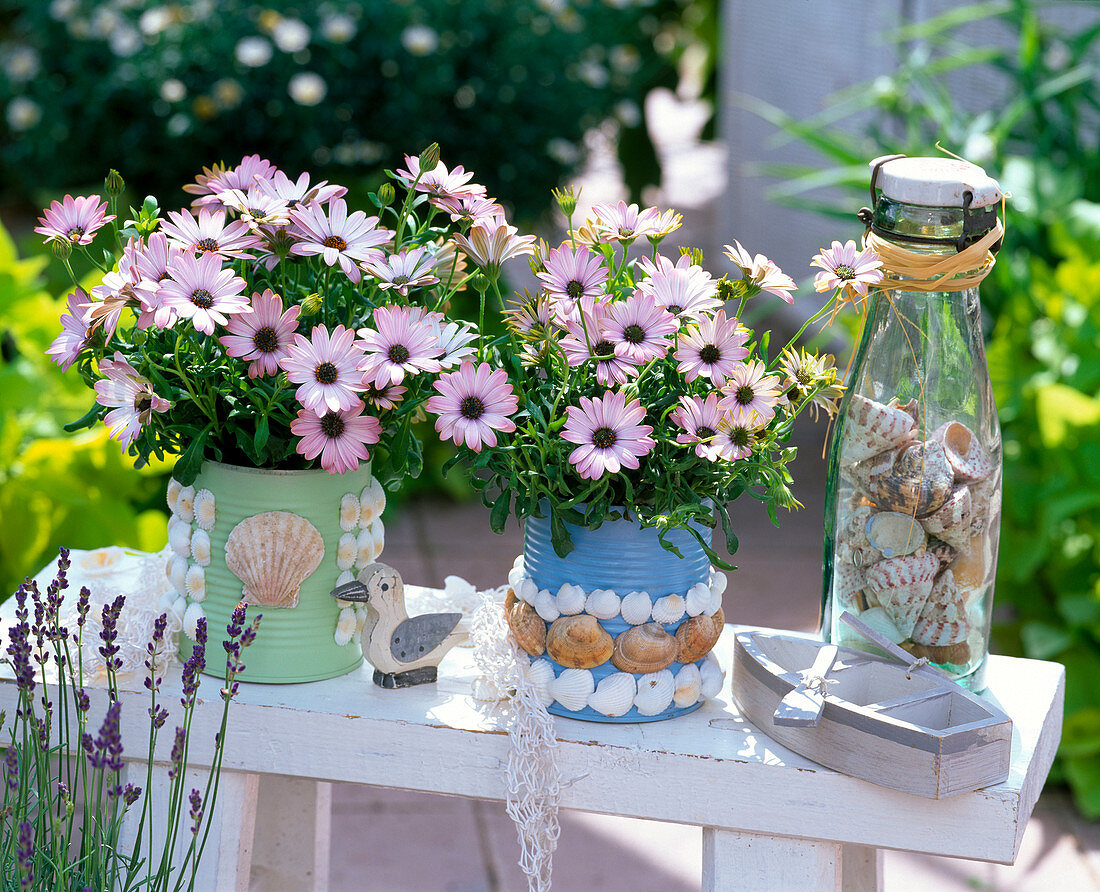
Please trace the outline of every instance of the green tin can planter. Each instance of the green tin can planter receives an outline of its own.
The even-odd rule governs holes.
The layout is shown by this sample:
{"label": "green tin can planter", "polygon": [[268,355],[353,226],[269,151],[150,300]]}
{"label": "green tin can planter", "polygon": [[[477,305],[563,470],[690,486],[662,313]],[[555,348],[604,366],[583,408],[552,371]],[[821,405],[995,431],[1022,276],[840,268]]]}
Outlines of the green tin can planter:
{"label": "green tin can planter", "polygon": [[[168,497],[170,511],[168,577],[175,593],[174,608],[182,617],[181,652],[189,653],[197,620],[205,615],[211,641],[217,642],[238,602],[249,603],[249,616],[264,615],[256,640],[246,653],[243,681],[265,683],[296,683],[320,680],[348,673],[362,664],[360,638],[366,607],[339,603],[329,594],[336,585],[352,580],[358,570],[378,559],[385,535],[380,516],[385,503],[384,492],[367,465],[338,476],[322,470],[283,471],[248,468],[207,461],[189,488],[171,480]],[[224,668],[209,647],[208,673],[221,676]]]}

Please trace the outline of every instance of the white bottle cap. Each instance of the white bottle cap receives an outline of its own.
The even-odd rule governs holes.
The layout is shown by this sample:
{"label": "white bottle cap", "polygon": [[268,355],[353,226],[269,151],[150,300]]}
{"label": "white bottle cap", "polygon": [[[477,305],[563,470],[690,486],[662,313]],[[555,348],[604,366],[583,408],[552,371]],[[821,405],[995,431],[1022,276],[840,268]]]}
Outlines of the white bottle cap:
{"label": "white bottle cap", "polygon": [[[968,162],[948,157],[902,157],[887,161],[880,167],[874,184],[886,197],[895,201],[921,206],[964,207],[964,193],[970,192],[972,196],[970,206],[976,208],[985,207],[1001,202],[1000,185],[980,167]],[[880,159],[875,159],[869,166],[873,169]]]}

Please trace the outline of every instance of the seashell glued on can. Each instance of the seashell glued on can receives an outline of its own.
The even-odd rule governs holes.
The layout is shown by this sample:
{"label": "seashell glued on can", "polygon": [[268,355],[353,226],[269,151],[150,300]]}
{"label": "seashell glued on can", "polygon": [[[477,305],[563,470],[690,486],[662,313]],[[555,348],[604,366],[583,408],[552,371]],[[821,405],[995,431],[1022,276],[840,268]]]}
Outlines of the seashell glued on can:
{"label": "seashell glued on can", "polygon": [[615,592],[607,589],[597,589],[588,594],[585,604],[585,612],[600,619],[611,619],[617,616],[620,610],[621,600]]}
{"label": "seashell glued on can", "polygon": [[300,586],[320,565],[325,551],[321,534],[308,520],[289,512],[277,511],[253,515],[239,522],[229,534],[225,549],[225,561],[229,570],[243,582],[243,599],[249,604],[289,608],[297,605]]}
{"label": "seashell glued on can", "polygon": [[685,597],[685,609],[689,617],[696,617],[702,614],[710,604],[711,600],[711,589],[707,583],[697,583],[690,588]]}
{"label": "seashell glued on can", "polygon": [[946,502],[935,512],[922,519],[921,523],[926,531],[957,550],[966,547],[970,541],[972,529],[972,501],[970,488],[964,484],[955,486]]}
{"label": "seashell glued on can", "polygon": [[926,553],[883,560],[869,568],[866,575],[869,588],[877,594],[879,602],[905,637],[909,636],[927,601],[933,586],[935,575],[939,568],[939,561],[932,555]]}
{"label": "seashell glued on can", "polygon": [[856,477],[866,495],[878,508],[920,518],[938,510],[948,498],[952,490],[953,476],[942,445],[932,440],[905,446],[898,452],[892,465],[887,470],[877,456],[872,462],[856,466]]}
{"label": "seashell glued on can", "polygon": [[195,563],[202,567],[210,566],[212,547],[209,534],[204,530],[198,529],[193,532],[191,538],[191,555]]}
{"label": "seashell glued on can", "polygon": [[720,595],[724,593],[728,584],[728,576],[723,572],[712,569],[710,579],[710,587],[712,592]]}
{"label": "seashell glued on can", "polygon": [[926,544],[925,530],[913,517],[895,512],[880,512],[871,515],[866,522],[866,538],[870,545],[879,551],[885,559],[910,554],[917,551]]}
{"label": "seashell glued on can", "polygon": [[623,620],[632,625],[640,625],[649,621],[653,604],[651,597],[647,592],[630,592],[622,598],[621,607],[621,615]]}
{"label": "seashell glued on can", "polygon": [[361,526],[367,526],[379,518],[385,507],[386,501],[385,491],[381,484],[376,478],[372,478],[370,483],[363,489],[360,495],[360,517],[359,522]]}
{"label": "seashell glued on can", "polygon": [[576,669],[589,669],[604,663],[611,657],[614,647],[614,640],[594,616],[583,615],[563,616],[553,622],[546,633],[546,650],[551,659],[563,666]]}
{"label": "seashell glued on can", "polygon": [[724,683],[725,675],[715,657],[711,653],[699,668],[701,684],[700,691],[702,698],[709,699],[716,697],[721,693]]}
{"label": "seashell glued on can", "polygon": [[610,717],[618,717],[624,715],[633,707],[637,689],[637,684],[632,674],[616,672],[605,677],[598,683],[594,692],[589,696],[587,705],[597,712]]}
{"label": "seashell glued on can", "polygon": [[699,668],[692,663],[682,667],[675,677],[675,686],[673,701],[677,707],[687,707],[693,705],[700,699],[701,687],[701,676]]}
{"label": "seashell glued on can", "polygon": [[205,600],[206,594],[206,588],[205,571],[202,566],[196,565],[191,565],[187,571],[185,581],[185,589],[188,599],[193,602],[201,602]]}
{"label": "seashell glued on can", "polygon": [[693,663],[701,659],[712,651],[720,636],[724,625],[724,613],[720,610],[712,616],[699,616],[686,619],[677,629],[675,635],[678,647],[676,661],[682,663]]}
{"label": "seashell glued on can", "polygon": [[704,615],[708,616],[712,616],[723,608],[723,593],[712,589],[709,603],[704,611]]}
{"label": "seashell glued on can", "polygon": [[645,674],[637,679],[638,692],[633,703],[640,714],[646,716],[658,715],[670,706],[676,689],[675,678],[669,669]]}
{"label": "seashell glued on can", "polygon": [[170,478],[167,486],[166,499],[167,504],[170,514],[175,515],[177,512],[177,507],[179,495],[183,487],[180,482],[173,477]]}
{"label": "seashell glued on can", "polygon": [[523,600],[533,605],[540,589],[531,577],[525,577],[516,589],[517,596]]}
{"label": "seashell glued on can", "polygon": [[506,619],[510,630],[518,645],[527,653],[533,656],[541,656],[545,651],[547,628],[546,624],[536,612],[532,606],[523,601],[516,600],[510,606],[506,607]]}
{"label": "seashell glued on can", "polygon": [[524,569],[521,567],[513,567],[508,574],[508,584],[514,588],[518,587],[526,576]]}
{"label": "seashell glued on can", "polygon": [[357,622],[356,618],[356,614],[353,608],[349,606],[341,609],[338,618],[334,634],[334,640],[337,646],[345,646],[351,642],[355,634]]}
{"label": "seashell glued on can", "polygon": [[679,649],[677,639],[656,622],[651,622],[624,630],[615,640],[611,661],[619,670],[641,674],[656,672],[669,666],[674,662]]}
{"label": "seashell glued on can", "polygon": [[180,519],[187,523],[191,523],[194,518],[194,509],[193,505],[195,496],[195,490],[193,486],[186,486],[181,488],[177,497],[175,513]]}
{"label": "seashell glued on can", "polygon": [[543,589],[538,591],[534,599],[533,606],[540,617],[548,623],[554,622],[560,615],[555,597],[547,590]]}
{"label": "seashell glued on can", "polygon": [[341,499],[339,513],[341,530],[345,532],[352,532],[358,527],[360,519],[361,509],[359,496],[353,493],[346,493]]}
{"label": "seashell glued on can", "polygon": [[558,610],[564,615],[572,615],[581,613],[585,607],[587,596],[583,588],[566,582],[559,589],[556,597]]}
{"label": "seashell glued on can", "polygon": [[915,419],[903,409],[884,405],[853,393],[849,411],[848,426],[845,432],[845,451],[843,457],[844,462],[862,461],[900,444],[907,440],[915,426]]}
{"label": "seashell glued on can", "polygon": [[983,480],[990,476],[994,469],[993,461],[974,434],[966,425],[953,421],[939,427],[933,434],[933,438],[943,445],[948,462],[953,472],[955,481],[968,483]]}
{"label": "seashell glued on can", "polygon": [[589,669],[567,668],[548,685],[552,697],[566,709],[570,711],[579,711],[587,706],[588,699],[596,689],[593,676]]}
{"label": "seashell glued on can", "polygon": [[553,701],[554,697],[550,687],[555,679],[554,669],[549,661],[541,659],[532,661],[527,671],[527,677],[531,684],[540,703],[545,707],[549,706]]}
{"label": "seashell glued on can", "polygon": [[215,495],[208,489],[203,489],[196,492],[193,504],[194,523],[201,529],[208,532],[213,529],[216,519]]}
{"label": "seashell glued on can", "polygon": [[674,594],[670,594],[657,599],[652,605],[651,614],[653,622],[665,624],[677,622],[684,617],[686,610],[686,603],[684,597]]}
{"label": "seashell glued on can", "polygon": [[186,575],[189,567],[189,563],[186,557],[174,553],[168,559],[166,566],[166,574],[171,587],[176,594],[183,594],[186,590]]}
{"label": "seashell glued on can", "polygon": [[191,527],[189,523],[182,520],[177,515],[173,515],[169,518],[167,527],[168,537],[168,543],[171,549],[175,554],[185,558],[190,556]]}
{"label": "seashell glued on can", "polygon": [[195,639],[197,632],[197,626],[200,619],[204,619],[205,615],[201,604],[193,602],[187,606],[182,615],[182,620],[183,630],[189,638]]}

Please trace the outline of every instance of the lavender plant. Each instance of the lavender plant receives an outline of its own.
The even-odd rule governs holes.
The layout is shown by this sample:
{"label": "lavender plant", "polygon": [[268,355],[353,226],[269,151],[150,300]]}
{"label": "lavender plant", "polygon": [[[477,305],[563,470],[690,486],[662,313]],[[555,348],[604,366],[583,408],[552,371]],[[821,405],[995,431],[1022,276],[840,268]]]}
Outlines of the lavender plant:
{"label": "lavender plant", "polygon": [[[16,622],[10,629],[5,660],[14,675],[18,703],[3,760],[3,804],[0,828],[0,872],[4,889],[190,891],[205,847],[217,794],[230,702],[237,691],[236,677],[243,668],[242,650],[254,641],[260,616],[247,625],[243,605],[234,612],[223,646],[226,652],[221,725],[215,741],[214,763],[205,788],[185,791],[190,729],[206,655],[207,631],[201,620],[193,651],[183,668],[180,724],[176,727],[171,759],[165,838],[152,840],[152,805],[139,786],[123,780],[122,702],[119,695],[118,625],[126,602],[121,594],[103,608],[98,645],[85,641],[84,632],[90,608],[90,591],[82,587],[77,600],[74,632],[65,627],[63,607],[69,563],[68,550],[62,548],[56,576],[43,594],[35,581],[27,579],[16,594]],[[163,614],[156,622],[147,650],[145,687],[150,693],[146,789],[152,789],[156,741],[170,714],[159,698],[166,660],[163,647],[167,619]],[[95,646],[103,662],[105,680],[94,685],[85,676],[84,648]],[[130,849],[119,842],[123,818],[142,799]],[[102,721],[93,734],[92,699],[107,702]],[[145,858],[148,851],[161,853],[157,864]]]}

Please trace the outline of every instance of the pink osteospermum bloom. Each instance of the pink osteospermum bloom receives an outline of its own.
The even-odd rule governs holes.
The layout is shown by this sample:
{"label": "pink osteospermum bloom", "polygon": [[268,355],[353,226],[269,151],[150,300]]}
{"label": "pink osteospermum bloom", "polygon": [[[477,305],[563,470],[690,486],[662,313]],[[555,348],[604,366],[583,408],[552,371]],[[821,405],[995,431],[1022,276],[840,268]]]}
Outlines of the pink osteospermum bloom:
{"label": "pink osteospermum bloom", "polygon": [[260,239],[250,231],[247,223],[239,220],[226,223],[225,209],[211,209],[204,207],[199,209],[198,219],[188,211],[168,212],[169,221],[161,223],[161,227],[171,242],[187,252],[202,254],[214,254],[224,258],[252,258],[250,250],[260,245]]}
{"label": "pink osteospermum bloom", "polygon": [[253,232],[261,226],[283,227],[290,223],[289,208],[286,200],[265,190],[257,183],[246,191],[238,189],[227,190],[218,194],[218,198],[225,209],[236,213],[241,221],[246,223]]}
{"label": "pink osteospermum bloom", "polygon": [[409,289],[425,287],[436,283],[440,280],[434,274],[434,258],[426,255],[426,248],[422,246],[409,250],[403,250],[397,254],[365,260],[361,265],[364,270],[375,277],[377,286],[384,291],[392,288],[403,296],[407,296]]}
{"label": "pink osteospermum bloom", "polygon": [[658,226],[665,225],[657,208],[647,208],[641,211],[637,204],[628,204],[624,201],[620,201],[616,204],[598,204],[593,206],[594,224],[600,241],[605,242],[619,241],[629,243],[641,236],[647,236],[658,231]]}
{"label": "pink osteospermum bloom", "polygon": [[307,408],[302,408],[290,426],[292,433],[301,438],[296,447],[297,452],[311,460],[320,455],[321,466],[330,473],[337,474],[356,469],[360,462],[370,459],[366,445],[378,442],[381,434],[381,424],[377,418],[363,414],[365,404],[358,399],[348,409],[324,410],[320,415]]}
{"label": "pink osteospermum bloom", "polygon": [[793,279],[782,272],[775,263],[762,254],[750,255],[735,239],[732,245],[725,245],[725,254],[740,270],[744,279],[753,286],[761,291],[766,291],[779,297],[789,304],[793,304],[793,298],[791,294],[797,287]]}
{"label": "pink osteospermum bloom", "polygon": [[815,291],[822,292],[838,288],[854,291],[858,295],[867,297],[869,286],[877,284],[883,280],[882,262],[876,253],[869,248],[857,252],[856,244],[852,239],[843,245],[838,241],[833,241],[831,249],[824,249],[812,259],[811,266],[816,266],[823,270],[815,275]]}
{"label": "pink osteospermum bloom", "polygon": [[638,290],[652,296],[657,304],[665,308],[669,313],[682,319],[702,319],[707,314],[721,306],[721,300],[716,297],[717,286],[710,275],[697,266],[675,268],[650,276],[638,284]]}
{"label": "pink osteospermum bloom", "polygon": [[373,311],[374,329],[364,328],[359,331],[366,354],[360,365],[364,384],[372,381],[378,388],[388,383],[400,384],[406,374],[415,375],[422,371],[437,372],[440,368],[439,358],[443,351],[437,342],[431,327],[423,324],[421,314],[399,306],[382,306]]}
{"label": "pink osteospermum bloom", "polygon": [[636,292],[625,300],[608,305],[608,316],[604,330],[606,335],[615,345],[616,353],[641,364],[667,354],[669,346],[668,338],[678,330],[679,321],[663,307],[658,305],[652,295]]}
{"label": "pink osteospermum bloom", "polygon": [[429,202],[435,207],[449,214],[453,222],[464,222],[470,225],[500,225],[507,222],[504,208],[492,198],[482,195],[461,195],[463,196],[432,197]]}
{"label": "pink osteospermum bloom", "polygon": [[486,362],[475,366],[473,362],[464,362],[457,371],[441,375],[434,385],[438,394],[429,398],[426,403],[427,410],[439,416],[434,425],[442,439],[452,438],[456,445],[464,444],[473,451],[480,452],[483,443],[493,447],[497,445],[496,431],[511,432],[517,429],[509,417],[518,407],[518,400],[503,369],[493,370]]}
{"label": "pink osteospermum bloom", "polygon": [[402,401],[407,389],[402,386],[389,383],[377,387],[373,382],[368,382],[362,395],[366,404],[380,410],[386,410],[395,408],[397,404]]}
{"label": "pink osteospermum bloom", "polygon": [[303,172],[295,182],[281,171],[277,171],[268,178],[257,180],[258,187],[270,195],[285,201],[289,210],[301,205],[308,205],[314,202],[324,205],[337,198],[343,197],[347,191],[346,187],[330,184],[324,180],[311,185],[309,172]]}
{"label": "pink osteospermum bloom", "polygon": [[755,411],[767,424],[775,415],[774,407],[779,403],[781,397],[778,375],[766,375],[766,366],[759,360],[754,360],[747,363],[739,364],[730,374],[726,383],[722,389],[724,395],[719,405],[735,424],[744,424]]}
{"label": "pink osteospermum bloom", "polygon": [[89,297],[82,289],[78,288],[67,297],[68,313],[61,316],[62,330],[45,352],[64,371],[68,370],[76,360],[87,342],[88,336],[89,314],[92,306]]}
{"label": "pink osteospermum bloom", "polygon": [[222,268],[221,258],[216,254],[203,254],[197,257],[184,253],[170,263],[168,271],[171,277],[163,282],[160,293],[162,302],[182,319],[190,319],[196,329],[208,335],[213,334],[215,324],[226,325],[228,315],[251,312],[250,304],[244,293],[247,287],[245,280],[235,275],[231,268]]}
{"label": "pink osteospermum bloom", "polygon": [[607,387],[625,383],[638,372],[639,361],[635,357],[617,351],[616,344],[607,328],[608,314],[607,305],[597,304],[588,311],[583,311],[576,321],[570,320],[564,325],[567,333],[559,342],[570,366],[577,367],[590,360],[594,361],[597,381]]}
{"label": "pink osteospermum bloom", "polygon": [[712,392],[704,398],[697,396],[681,396],[678,405],[670,416],[672,421],[685,431],[676,436],[676,442],[687,445],[694,445],[694,451],[696,455],[713,463],[722,457],[722,446],[714,441],[726,418],[718,407],[718,393]]}
{"label": "pink osteospermum bloom", "polygon": [[719,310],[712,316],[706,316],[696,325],[690,326],[678,336],[676,356],[678,369],[689,383],[702,376],[708,378],[719,387],[748,354],[748,350],[743,346],[749,338],[749,332],[739,329],[737,317],[727,319],[724,310]]}
{"label": "pink osteospermum bloom", "polygon": [[752,452],[752,446],[756,439],[756,433],[768,424],[770,419],[753,410],[743,414],[739,420],[726,415],[723,419],[712,441],[712,445],[719,450],[719,457],[727,461],[738,461],[749,457]]}
{"label": "pink osteospermum bloom", "polygon": [[421,171],[418,156],[405,155],[407,169],[397,170],[397,177],[407,188],[416,180],[415,191],[423,192],[435,197],[447,199],[460,199],[467,196],[483,196],[487,192],[484,186],[470,182],[473,176],[473,171],[465,171],[462,166],[456,166],[450,171],[441,160],[432,171]]}
{"label": "pink osteospermum bloom", "polygon": [[96,401],[101,405],[113,409],[104,417],[104,422],[111,430],[111,438],[118,440],[124,452],[139,434],[142,427],[151,420],[153,412],[166,413],[171,404],[153,392],[152,384],[127,363],[120,352],[116,352],[113,360],[105,359],[99,362],[99,371],[105,377],[95,382]]}
{"label": "pink osteospermum bloom", "polygon": [[468,325],[457,322],[448,322],[442,312],[430,312],[418,307],[409,307],[410,319],[415,319],[419,312],[421,320],[428,328],[441,352],[438,358],[440,368],[447,369],[456,367],[467,358],[473,356],[476,350],[471,344],[477,339],[477,334]]}
{"label": "pink osteospermum bloom", "polygon": [[580,406],[567,406],[568,417],[561,436],[566,440],[580,445],[568,457],[582,478],[597,480],[607,472],[618,473],[621,468],[638,469],[640,457],[647,455],[655,447],[655,441],[649,436],[653,431],[652,426],[639,423],[645,418],[645,409],[636,398],[627,403],[624,394],[610,391],[603,398],[580,397]]}
{"label": "pink osteospermum bloom", "polygon": [[168,241],[167,236],[161,232],[155,232],[148,236],[145,245],[135,250],[133,260],[136,282],[135,289],[141,302],[141,309],[137,325],[142,329],[152,327],[167,329],[174,325],[177,318],[175,310],[164,302],[163,283],[170,278],[168,267],[183,255],[183,250]]}
{"label": "pink osteospermum bloom", "polygon": [[341,198],[330,201],[328,215],[319,203],[296,207],[291,213],[291,218],[299,229],[299,240],[290,249],[291,254],[299,256],[321,255],[328,267],[338,263],[345,274],[354,284],[361,280],[360,262],[381,257],[378,247],[391,241],[395,233],[377,226],[379,217],[369,217],[362,210],[347,214],[347,203]]}
{"label": "pink osteospermum bloom", "polygon": [[46,241],[57,240],[65,241],[78,245],[90,245],[97,231],[108,222],[115,219],[114,215],[106,215],[107,202],[101,200],[99,195],[79,196],[75,198],[67,193],[62,201],[53,200],[49,208],[43,209],[43,216],[38,219],[40,225],[34,228],[34,232],[44,236]]}
{"label": "pink osteospermum bloom", "polygon": [[93,287],[91,293],[92,300],[88,315],[89,331],[93,331],[102,326],[108,340],[114,335],[123,311],[127,309],[138,309],[141,305],[141,297],[137,290],[135,272],[132,267],[133,261],[133,252],[125,249],[116,269],[104,274],[100,285]]}
{"label": "pink osteospermum bloom", "polygon": [[194,183],[183,186],[183,190],[198,197],[192,201],[192,207],[208,207],[215,210],[223,208],[217,195],[225,191],[235,189],[246,191],[259,181],[269,179],[278,173],[277,169],[271,162],[256,154],[244,157],[238,165],[232,168],[227,168],[220,164],[203,170]]}
{"label": "pink osteospermum bloom", "polygon": [[251,301],[252,313],[232,316],[226,327],[229,334],[218,338],[229,356],[249,361],[248,374],[250,378],[276,374],[279,370],[279,361],[288,355],[291,342],[297,327],[297,322],[301,308],[294,304],[284,312],[281,298],[267,288],[262,294],[254,293]]}
{"label": "pink osteospermum bloom", "polygon": [[363,389],[362,377],[358,369],[363,353],[363,345],[356,341],[354,331],[338,324],[330,334],[325,325],[316,325],[307,337],[301,334],[295,334],[286,354],[279,361],[279,365],[286,373],[289,381],[299,385],[295,396],[306,408],[317,413],[348,410],[360,401],[359,394]]}
{"label": "pink osteospermum bloom", "polygon": [[605,296],[605,288],[608,278],[608,271],[604,265],[602,255],[595,254],[582,244],[573,250],[567,243],[549,251],[545,263],[545,269],[537,275],[551,301],[560,304],[567,316],[577,304],[590,305]]}
{"label": "pink osteospermum bloom", "polygon": [[504,262],[516,256],[534,254],[534,235],[520,236],[516,227],[502,223],[495,226],[491,220],[489,224],[474,225],[467,235],[455,234],[454,240],[459,249],[465,253],[473,262],[491,276],[495,276]]}

